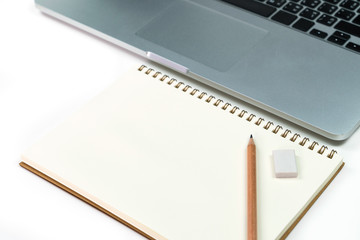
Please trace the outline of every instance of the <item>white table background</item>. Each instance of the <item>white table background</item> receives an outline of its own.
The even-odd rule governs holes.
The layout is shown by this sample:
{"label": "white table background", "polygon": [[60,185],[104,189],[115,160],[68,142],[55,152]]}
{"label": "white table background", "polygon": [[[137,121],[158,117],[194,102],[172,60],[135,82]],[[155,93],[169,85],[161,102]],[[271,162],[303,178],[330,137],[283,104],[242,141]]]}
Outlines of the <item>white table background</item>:
{"label": "white table background", "polygon": [[[84,103],[100,92],[118,78],[131,66],[142,63],[142,59],[129,52],[66,24],[40,13],[35,7],[33,1],[10,1],[0,0],[0,239],[135,239],[144,239],[143,237],[104,214],[18,166],[21,152],[42,135],[55,126]],[[360,239],[360,129],[348,141],[339,143],[329,141],[307,132],[312,138],[337,149],[344,158],[346,164],[343,170],[287,238],[291,240],[316,239]]]}

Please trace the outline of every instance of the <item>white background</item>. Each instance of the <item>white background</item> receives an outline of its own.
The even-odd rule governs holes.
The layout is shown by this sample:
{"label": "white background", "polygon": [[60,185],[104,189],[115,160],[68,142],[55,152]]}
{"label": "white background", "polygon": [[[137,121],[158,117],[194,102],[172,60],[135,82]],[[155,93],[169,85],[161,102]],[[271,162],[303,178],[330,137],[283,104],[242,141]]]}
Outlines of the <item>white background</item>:
{"label": "white background", "polygon": [[[117,79],[131,66],[142,63],[142,59],[129,52],[66,24],[40,13],[35,7],[33,1],[10,1],[0,0],[0,239],[144,239],[143,237],[102,213],[43,180],[19,166],[21,152],[42,135],[62,121],[66,117]],[[312,138],[337,149],[344,158],[346,164],[343,170],[287,238],[292,240],[313,239],[360,239],[360,131],[358,130],[348,141],[339,143],[329,141],[307,132]]]}

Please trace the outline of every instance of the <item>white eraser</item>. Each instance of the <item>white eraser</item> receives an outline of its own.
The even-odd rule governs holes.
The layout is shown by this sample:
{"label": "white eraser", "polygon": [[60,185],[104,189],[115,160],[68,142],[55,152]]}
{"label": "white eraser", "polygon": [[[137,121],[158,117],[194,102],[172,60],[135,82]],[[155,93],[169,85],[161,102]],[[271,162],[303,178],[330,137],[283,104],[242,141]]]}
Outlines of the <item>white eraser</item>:
{"label": "white eraser", "polygon": [[275,172],[275,176],[278,178],[294,178],[298,176],[296,161],[295,155],[295,151],[293,150],[273,150],[274,168]]}

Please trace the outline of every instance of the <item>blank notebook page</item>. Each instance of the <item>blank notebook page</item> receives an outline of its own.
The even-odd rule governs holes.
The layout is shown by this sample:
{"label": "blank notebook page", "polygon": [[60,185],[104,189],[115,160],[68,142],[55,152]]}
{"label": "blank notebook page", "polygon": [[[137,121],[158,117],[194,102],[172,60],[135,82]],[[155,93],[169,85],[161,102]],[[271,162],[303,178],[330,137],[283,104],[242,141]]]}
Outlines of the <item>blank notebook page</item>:
{"label": "blank notebook page", "polygon": [[[213,99],[209,104],[205,101],[208,95],[202,99],[198,98],[200,92],[193,95],[182,90],[184,86],[177,88],[167,83],[169,79],[162,81],[135,68],[87,104],[80,110],[24,152],[22,158],[24,162],[96,203],[118,216],[130,224],[157,239],[184,240],[217,240],[221,239],[232,240],[246,239],[246,149],[250,134],[254,135],[257,151],[258,239],[275,239],[280,238],[343,163],[337,154],[331,159],[316,152],[320,149],[308,150],[308,144],[302,146],[269,130],[264,130],[265,121],[259,126],[239,116],[221,108],[222,104],[216,107]],[[288,179],[278,179],[274,177],[272,155],[273,149],[294,149],[299,173],[298,178]]]}

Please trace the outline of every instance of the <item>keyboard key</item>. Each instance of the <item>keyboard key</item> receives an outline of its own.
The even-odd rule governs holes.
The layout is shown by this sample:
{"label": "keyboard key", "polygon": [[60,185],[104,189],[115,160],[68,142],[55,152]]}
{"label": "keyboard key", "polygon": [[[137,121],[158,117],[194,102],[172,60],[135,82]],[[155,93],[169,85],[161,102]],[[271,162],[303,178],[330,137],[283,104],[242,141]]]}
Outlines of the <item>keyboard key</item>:
{"label": "keyboard key", "polygon": [[314,29],[310,31],[310,34],[320,38],[325,38],[328,34],[325,32],[315,29]]}
{"label": "keyboard key", "polygon": [[339,31],[336,31],[332,34],[335,36],[341,38],[345,40],[349,40],[351,36],[347,34],[343,33]]}
{"label": "keyboard key", "polygon": [[352,21],[355,23],[360,25],[360,15],[359,15]]}
{"label": "keyboard key", "polygon": [[330,3],[335,4],[339,3],[341,0],[324,0]]}
{"label": "keyboard key", "polygon": [[333,35],[331,36],[327,39],[327,40],[334,43],[338,45],[343,45],[346,41],[346,40],[339,38]]}
{"label": "keyboard key", "polygon": [[307,20],[303,18],[302,18],[298,20],[292,27],[302,31],[307,32],[315,23],[311,21]]}
{"label": "keyboard key", "polygon": [[346,46],[346,48],[353,50],[359,53],[360,53],[360,45],[353,43],[354,42],[349,42]]}
{"label": "keyboard key", "polygon": [[284,9],[282,10],[285,10],[295,14],[299,12],[303,7],[300,5],[290,2],[282,8]]}
{"label": "keyboard key", "polygon": [[324,14],[318,18],[317,22],[318,22],[327,26],[332,26],[337,20],[336,18],[325,14]]}
{"label": "keyboard key", "polygon": [[274,19],[273,20],[281,23],[287,25],[289,25],[296,20],[297,16],[291,14],[283,11],[279,11],[270,19]]}
{"label": "keyboard key", "polygon": [[340,5],[340,6],[351,10],[355,10],[359,5],[359,3],[355,1],[349,0],[344,0]]}
{"label": "keyboard key", "polygon": [[307,8],[301,12],[300,15],[300,16],[310,19],[310,20],[314,20],[320,13],[317,11],[310,9],[311,8]]}
{"label": "keyboard key", "polygon": [[337,7],[333,5],[327,3],[323,3],[323,4],[319,6],[317,10],[318,10],[325,13],[330,14],[334,13],[337,9]]}
{"label": "keyboard key", "polygon": [[287,1],[285,0],[268,0],[266,3],[275,7],[280,7]]}
{"label": "keyboard key", "polygon": [[345,20],[349,20],[356,14],[343,8],[339,10],[335,15],[337,17],[341,18]]}
{"label": "keyboard key", "polygon": [[360,26],[355,25],[341,20],[336,26],[335,24],[335,29],[342,31],[355,36],[360,37]]}
{"label": "keyboard key", "polygon": [[239,0],[221,0],[223,1],[232,4],[241,8],[260,15],[264,17],[268,17],[276,11],[276,8],[273,7],[268,5],[263,4],[259,2],[246,0],[247,1]]}
{"label": "keyboard key", "polygon": [[320,0],[302,0],[301,4],[309,7],[313,8],[317,7],[320,3]]}

